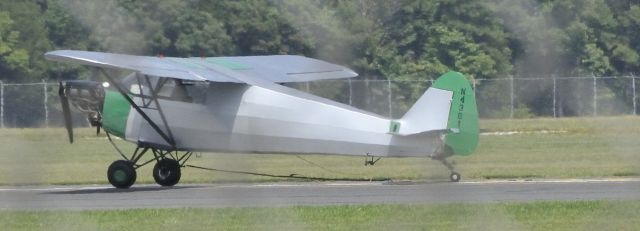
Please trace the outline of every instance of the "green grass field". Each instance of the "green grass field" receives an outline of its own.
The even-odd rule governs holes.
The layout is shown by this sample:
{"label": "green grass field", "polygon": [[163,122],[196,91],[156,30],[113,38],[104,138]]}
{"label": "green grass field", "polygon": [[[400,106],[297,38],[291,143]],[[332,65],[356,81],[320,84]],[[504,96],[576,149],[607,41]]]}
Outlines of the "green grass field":
{"label": "green grass field", "polygon": [[[516,203],[395,205],[327,206],[309,206],[268,208],[174,209],[141,209],[114,211],[0,211],[0,230],[277,230],[545,230],[637,230],[640,226],[640,201],[609,201],[551,202]],[[483,120],[480,127],[487,133],[481,136],[479,148],[473,156],[453,158],[464,180],[554,178],[588,178],[637,177],[640,173],[640,117],[605,117],[599,118],[530,119],[522,120]],[[106,170],[108,165],[119,157],[104,136],[95,136],[92,129],[76,129],[76,144],[68,144],[64,129],[0,129],[0,185],[47,184],[82,184],[93,183],[106,184]],[[286,175],[294,173],[305,176],[367,179],[372,178],[385,178],[436,181],[448,179],[448,171],[439,162],[418,158],[384,159],[372,167],[364,167],[362,158],[334,156],[302,156],[311,163],[294,156],[280,155],[245,155],[205,153],[192,159],[190,164],[221,169],[247,171]],[[284,179],[212,172],[188,168],[183,170],[182,183],[234,182],[243,181],[279,181]],[[138,183],[153,183],[150,165],[138,170]],[[118,141],[128,151],[132,151],[134,146]]]}
{"label": "green grass field", "polygon": [[[626,177],[640,175],[640,127],[640,117],[623,117],[504,120],[481,120],[481,128],[489,134],[481,135],[478,151],[469,157],[454,157],[458,170],[463,176],[463,180],[548,178],[581,178]],[[68,143],[65,131],[59,128],[44,129],[0,129],[0,136],[0,185],[43,184],[69,184],[106,183],[106,170],[109,164],[120,157],[103,135],[96,136],[93,129],[76,129],[76,142],[72,145]],[[314,177],[371,179],[372,178],[390,178],[396,180],[448,180],[448,171],[438,162],[423,158],[384,158],[374,166],[364,167],[364,157],[320,156],[302,156],[306,161],[290,155],[251,155],[204,153],[192,159],[189,164],[214,168],[286,175],[295,174]],[[182,183],[194,183],[240,181],[279,181],[284,179],[213,172],[188,168],[183,170]],[[138,170],[138,183],[154,183],[151,174],[152,164]],[[133,145],[118,141],[129,152],[133,150]]]}
{"label": "green grass field", "polygon": [[95,211],[73,212],[64,211],[14,212],[0,212],[0,220],[3,230],[141,230],[149,230],[541,230],[545,231],[562,230],[637,230],[640,225],[640,202],[602,201],[588,202],[544,202],[522,203],[458,204],[404,205],[378,205],[346,206],[263,208],[186,209],[148,209],[113,211]]}

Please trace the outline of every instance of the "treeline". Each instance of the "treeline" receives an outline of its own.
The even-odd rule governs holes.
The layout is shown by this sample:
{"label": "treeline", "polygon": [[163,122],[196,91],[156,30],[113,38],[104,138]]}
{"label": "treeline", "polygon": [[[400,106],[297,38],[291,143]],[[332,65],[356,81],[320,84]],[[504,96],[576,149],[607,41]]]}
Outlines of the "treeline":
{"label": "treeline", "polygon": [[[612,76],[629,75],[640,71],[640,0],[488,0],[484,1],[464,0],[248,0],[241,1],[231,0],[107,0],[103,1],[67,0],[0,0],[0,80],[6,83],[52,81],[74,78],[90,78],[91,71],[82,67],[48,62],[43,59],[43,53],[57,49],[74,49],[146,55],[161,55],[179,57],[284,54],[299,54],[349,66],[358,72],[363,79],[419,80],[432,79],[449,70],[458,70],[474,80],[509,77]],[[394,101],[410,101],[421,94],[426,85],[413,82],[393,82]],[[562,116],[581,115],[581,110],[561,103],[576,100],[580,97],[570,86],[560,84],[559,111]],[[549,93],[518,99],[517,104],[534,115],[549,115],[549,109],[539,104],[548,100]],[[481,114],[486,117],[504,116],[505,104],[496,100],[481,107]],[[508,93],[504,89],[479,82],[477,87],[482,89],[483,95],[477,96],[486,100]],[[622,100],[631,94],[627,86],[615,81],[607,81],[613,93]],[[548,91],[548,84],[535,84],[527,87]],[[357,94],[368,94],[365,89],[357,89]],[[353,102],[358,106],[369,102],[364,102]],[[400,105],[399,112],[408,105]]]}

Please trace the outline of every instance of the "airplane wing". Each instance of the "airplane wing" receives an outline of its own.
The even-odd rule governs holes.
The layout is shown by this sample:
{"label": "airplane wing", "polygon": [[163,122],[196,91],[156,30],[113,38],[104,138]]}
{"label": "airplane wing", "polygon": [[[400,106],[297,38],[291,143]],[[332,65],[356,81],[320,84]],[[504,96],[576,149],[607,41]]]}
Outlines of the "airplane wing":
{"label": "airplane wing", "polygon": [[220,57],[188,58],[139,56],[98,52],[67,50],[57,50],[45,54],[45,58],[49,60],[68,62],[98,67],[122,69],[140,72],[144,74],[188,80],[220,82],[235,82],[252,84],[250,80],[266,81],[276,83],[301,82],[328,79],[348,78],[358,76],[355,72],[345,67],[320,60],[300,56],[288,55],[256,56]]}

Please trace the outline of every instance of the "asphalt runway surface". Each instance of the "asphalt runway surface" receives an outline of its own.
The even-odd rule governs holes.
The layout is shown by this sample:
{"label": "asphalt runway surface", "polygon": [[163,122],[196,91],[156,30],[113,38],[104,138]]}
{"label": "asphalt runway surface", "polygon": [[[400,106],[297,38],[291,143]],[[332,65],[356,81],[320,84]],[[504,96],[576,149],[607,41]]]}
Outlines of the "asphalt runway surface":
{"label": "asphalt runway surface", "polygon": [[640,179],[617,179],[615,180],[584,180],[469,182],[338,182],[282,183],[256,184],[217,184],[183,185],[172,187],[162,187],[154,185],[138,185],[126,190],[116,189],[106,185],[100,186],[30,187],[0,187],[0,210],[87,210],[149,208],[210,208],[233,207],[268,207],[304,205],[385,204],[465,203],[518,202],[541,201],[612,200],[640,200]]}

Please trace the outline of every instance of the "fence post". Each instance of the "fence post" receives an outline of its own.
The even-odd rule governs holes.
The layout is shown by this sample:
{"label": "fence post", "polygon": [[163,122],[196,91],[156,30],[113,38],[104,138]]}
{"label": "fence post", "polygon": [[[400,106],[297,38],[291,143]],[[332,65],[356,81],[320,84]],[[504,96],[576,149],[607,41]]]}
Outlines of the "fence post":
{"label": "fence post", "polygon": [[351,78],[348,79],[349,93],[349,101],[348,101],[350,106],[353,106],[353,102],[352,99],[353,95],[352,82]]}
{"label": "fence post", "polygon": [[387,78],[388,88],[388,114],[389,118],[392,118],[392,112],[393,114],[392,107],[392,97],[391,82],[389,78]]}
{"label": "fence post", "polygon": [[592,73],[593,83],[593,116],[596,117],[597,115],[597,83],[595,74]]}
{"label": "fence post", "polygon": [[512,75],[510,75],[510,118],[513,118],[514,116],[514,79]]}
{"label": "fence post", "polygon": [[0,79],[0,128],[4,128],[4,84]]}
{"label": "fence post", "polygon": [[631,73],[632,85],[633,98],[632,99],[633,111],[633,115],[637,115],[636,110],[637,112],[636,103],[636,93],[635,76],[634,77],[633,73]]}
{"label": "fence post", "polygon": [[49,125],[49,119],[48,102],[47,85],[46,81],[43,78],[42,82],[43,86],[44,100],[45,123],[45,127],[48,127]]}
{"label": "fence post", "polygon": [[[474,76],[472,79],[472,85],[474,96],[474,98],[478,99],[477,98],[477,90],[476,86],[477,84],[476,82],[477,80]],[[431,81],[431,87],[433,84],[433,80],[429,80]]]}
{"label": "fence post", "polygon": [[557,90],[556,76],[554,75],[552,75],[553,83],[553,107],[552,109],[553,113],[553,117],[556,118],[557,118],[556,108],[557,108],[556,104],[557,104],[556,94]]}

